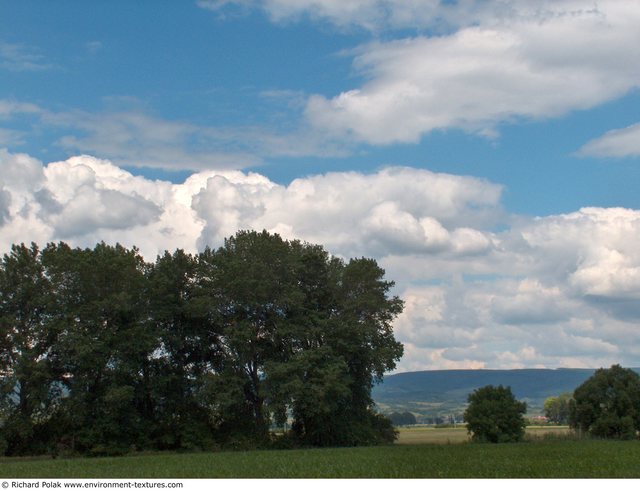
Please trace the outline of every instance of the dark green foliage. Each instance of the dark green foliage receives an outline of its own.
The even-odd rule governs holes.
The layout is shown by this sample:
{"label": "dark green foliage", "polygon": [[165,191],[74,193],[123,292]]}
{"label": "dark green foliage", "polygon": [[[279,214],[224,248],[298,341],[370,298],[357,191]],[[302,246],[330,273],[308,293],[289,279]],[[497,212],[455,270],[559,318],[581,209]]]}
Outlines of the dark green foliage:
{"label": "dark green foliage", "polygon": [[267,368],[275,396],[274,400],[293,414],[293,430],[302,444],[324,446],[373,444],[393,440],[394,436],[390,422],[372,411],[371,389],[385,371],[392,369],[402,354],[402,345],[393,338],[391,320],[402,311],[402,302],[396,297],[388,298],[388,292],[394,284],[383,280],[384,272],[374,261],[366,259],[351,260],[347,265],[336,259],[328,259],[326,253],[320,249],[303,251],[300,265],[303,291],[306,297],[292,313],[292,336],[284,340],[289,347],[283,360],[269,364]]}
{"label": "dark green foliage", "polygon": [[464,415],[468,431],[472,436],[472,440],[476,442],[504,443],[522,441],[526,424],[524,417],[527,404],[516,400],[511,391],[510,387],[496,386],[489,385],[478,389],[468,396],[469,405]]}
{"label": "dark green foliage", "polygon": [[402,346],[392,337],[391,320],[402,310],[402,303],[397,297],[387,298],[392,283],[383,280],[384,271],[371,260],[353,260],[347,264],[328,255],[321,247],[283,240],[267,233],[240,232],[216,252],[205,251],[202,260],[205,276],[211,283],[207,290],[211,296],[212,315],[220,327],[219,371],[210,378],[215,421],[219,421],[219,430],[237,439],[239,432],[267,441],[269,423],[283,424],[289,414],[293,419],[292,428],[298,443],[305,445],[352,445],[379,442],[386,430],[372,414],[371,388],[384,372],[394,367],[402,352]]}
{"label": "dark green foliage", "polygon": [[394,426],[413,425],[417,423],[415,415],[407,411],[401,413],[399,412],[393,412],[388,416]]}
{"label": "dark green foliage", "polygon": [[226,396],[217,404],[215,418],[224,422],[242,417],[244,430],[258,440],[267,440],[270,421],[267,405],[265,365],[270,362],[283,362],[289,357],[290,313],[303,297],[297,286],[297,259],[290,244],[279,237],[266,233],[241,232],[226,240],[224,246],[215,252],[207,251],[201,256],[204,275],[208,282],[207,292],[210,299],[211,313],[220,330],[219,351],[219,373],[213,380]]}
{"label": "dark green foliage", "polygon": [[133,449],[186,450],[218,447],[245,448],[274,445],[270,427],[290,422],[292,431],[276,445],[354,445],[391,442],[396,436],[389,420],[373,412],[372,387],[400,358],[403,346],[392,337],[391,322],[402,310],[402,300],[388,295],[393,283],[383,280],[384,272],[372,259],[357,259],[346,263],[330,256],[321,247],[283,239],[276,235],[246,231],[226,240],[223,247],[193,256],[180,250],[159,256],[154,264],[147,264],[135,249],[99,244],[92,249],[73,249],[63,243],[49,245],[45,248],[16,246],[3,258],[0,269],[0,448],[8,455],[45,453],[59,454],[120,455]]}
{"label": "dark green foliage", "polygon": [[51,313],[58,331],[58,339],[54,349],[62,373],[57,383],[62,386],[66,395],[60,402],[61,415],[59,425],[64,431],[60,438],[71,451],[93,453],[98,455],[123,453],[143,442],[147,434],[148,426],[139,410],[140,400],[144,391],[141,364],[155,348],[155,343],[143,321],[146,311],[143,292],[146,266],[136,249],[128,250],[118,245],[114,247],[100,243],[93,249],[70,249],[65,244],[49,245],[43,252],[43,263],[51,280],[56,306]]}
{"label": "dark green foliage", "polygon": [[601,368],[590,378],[574,391],[570,417],[570,426],[600,438],[629,439],[636,438],[640,427],[640,376],[632,370],[623,368],[619,365],[614,365],[608,369]]}
{"label": "dark green foliage", "polygon": [[50,421],[56,414],[59,397],[59,387],[54,384],[56,372],[56,361],[52,351],[58,335],[51,313],[51,286],[41,263],[41,254],[36,244],[30,246],[13,246],[10,254],[4,256],[0,269],[0,421],[2,425],[1,443],[7,454],[14,455],[45,451],[51,428]]}
{"label": "dark green foliage", "polygon": [[154,422],[152,434],[153,446],[162,449],[202,449],[211,447],[213,426],[209,420],[208,409],[203,399],[204,379],[216,357],[218,332],[208,315],[206,299],[202,300],[198,258],[177,249],[173,254],[166,253],[156,259],[156,263],[148,268],[147,290],[149,315],[148,332],[154,334],[156,347],[152,357],[144,360],[143,373],[145,381],[144,410],[146,417]]}

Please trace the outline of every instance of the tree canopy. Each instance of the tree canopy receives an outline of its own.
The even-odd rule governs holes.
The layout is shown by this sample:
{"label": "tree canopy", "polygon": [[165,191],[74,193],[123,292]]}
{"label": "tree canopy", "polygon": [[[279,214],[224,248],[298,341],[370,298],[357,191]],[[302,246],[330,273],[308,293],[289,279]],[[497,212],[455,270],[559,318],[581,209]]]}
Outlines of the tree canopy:
{"label": "tree canopy", "polygon": [[602,438],[627,439],[635,438],[640,430],[640,375],[630,369],[623,368],[619,365],[614,365],[607,369],[603,368],[599,369],[587,380],[574,391],[570,414],[570,425],[574,428]]}
{"label": "tree canopy", "polygon": [[91,249],[72,248],[64,243],[13,247],[0,264],[0,447],[9,455],[64,451],[94,454],[119,453],[132,449],[172,449],[205,448],[228,444],[263,445],[272,441],[271,427],[290,423],[290,441],[305,445],[356,445],[392,440],[395,436],[389,420],[374,412],[370,389],[401,358],[403,347],[394,339],[391,322],[403,310],[402,300],[390,294],[393,283],[384,279],[384,271],[370,258],[343,260],[330,256],[321,246],[288,240],[266,232],[242,231],[224,241],[223,247],[193,255],[180,250],[159,256],[154,263],[146,263],[136,250],[102,243]]}
{"label": "tree canopy", "polygon": [[510,387],[488,385],[476,390],[468,396],[469,404],[464,414],[464,418],[467,424],[468,431],[472,436],[472,441],[493,443],[516,442],[523,439],[526,425],[524,417],[526,410],[526,403],[516,400]]}
{"label": "tree canopy", "polygon": [[549,422],[561,425],[565,425],[569,423],[570,407],[572,399],[572,393],[564,393],[558,396],[553,396],[546,399],[544,403],[544,413]]}
{"label": "tree canopy", "polygon": [[406,411],[402,412],[393,412],[387,416],[395,426],[414,425],[417,423],[416,417],[413,413]]}

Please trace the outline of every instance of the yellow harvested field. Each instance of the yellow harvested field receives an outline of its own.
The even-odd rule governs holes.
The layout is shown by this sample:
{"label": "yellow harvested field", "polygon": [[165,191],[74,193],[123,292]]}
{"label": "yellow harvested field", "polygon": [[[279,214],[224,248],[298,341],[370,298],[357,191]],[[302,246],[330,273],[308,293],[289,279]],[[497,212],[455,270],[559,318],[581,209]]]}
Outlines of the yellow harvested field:
{"label": "yellow harvested field", "polygon": [[410,426],[399,428],[399,436],[395,443],[399,444],[424,444],[431,443],[436,444],[459,443],[465,442],[469,440],[466,428],[462,425],[457,428],[436,428],[428,426]]}
{"label": "yellow harvested field", "polygon": [[[429,426],[420,426],[418,425],[399,428],[399,436],[396,444],[406,445],[421,444],[448,444],[461,443],[469,441],[469,436],[463,424],[456,428],[436,428]],[[565,426],[531,426],[526,429],[526,436],[534,439],[543,438],[547,435],[561,436],[569,433],[569,428]]]}
{"label": "yellow harvested field", "polygon": [[526,429],[526,435],[530,438],[536,439],[539,438],[543,438],[546,436],[563,436],[568,435],[571,431],[568,426],[528,426]]}

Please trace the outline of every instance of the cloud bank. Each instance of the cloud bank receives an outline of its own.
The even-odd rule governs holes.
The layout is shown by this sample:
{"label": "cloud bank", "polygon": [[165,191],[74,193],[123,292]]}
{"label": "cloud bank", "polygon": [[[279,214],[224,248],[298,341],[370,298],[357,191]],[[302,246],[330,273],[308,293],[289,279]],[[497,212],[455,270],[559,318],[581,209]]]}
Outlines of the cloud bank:
{"label": "cloud bank", "polygon": [[405,344],[406,354],[400,365],[401,370],[474,367],[503,368],[546,366],[594,366],[618,362],[634,366],[640,355],[640,254],[636,246],[640,238],[640,211],[616,208],[585,208],[569,214],[533,218],[508,216],[501,205],[502,187],[486,180],[403,167],[387,168],[372,174],[340,172],[297,179],[284,187],[259,174],[236,171],[202,171],[177,184],[135,176],[106,161],[84,155],[46,165],[30,156],[0,150],[0,249],[6,253],[12,243],[64,240],[75,246],[93,246],[98,240],[138,247],[149,261],[166,249],[182,248],[194,252],[207,246],[216,247],[239,229],[265,229],[282,235],[324,245],[331,253],[345,257],[374,256],[396,283],[396,293],[406,300],[405,312],[396,320],[396,336]]}

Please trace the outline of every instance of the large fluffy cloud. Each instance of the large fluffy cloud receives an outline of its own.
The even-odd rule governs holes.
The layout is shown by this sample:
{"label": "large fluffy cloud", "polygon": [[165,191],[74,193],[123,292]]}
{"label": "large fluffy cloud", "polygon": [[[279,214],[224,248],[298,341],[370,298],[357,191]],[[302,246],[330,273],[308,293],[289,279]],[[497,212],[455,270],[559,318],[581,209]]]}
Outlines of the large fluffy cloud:
{"label": "large fluffy cloud", "polygon": [[[409,168],[390,168],[368,175],[352,172],[335,173],[295,180],[288,186],[278,185],[260,174],[235,171],[207,171],[194,174],[182,184],[148,180],[125,171],[104,160],[83,156],[46,165],[24,154],[11,154],[4,149],[0,154],[3,214],[6,228],[4,236],[15,241],[21,232],[12,225],[22,218],[45,231],[48,239],[61,239],[89,243],[103,236],[126,237],[129,244],[137,236],[143,237],[142,251],[152,256],[163,249],[178,246],[191,250],[200,247],[220,245],[225,237],[245,228],[263,229],[324,244],[337,254],[347,255],[365,254],[378,256],[435,253],[458,257],[481,253],[492,248],[492,234],[488,231],[505,217],[500,205],[501,187],[481,179],[443,174]],[[155,245],[145,248],[146,241]]]}
{"label": "large fluffy cloud", "polygon": [[8,202],[0,237],[0,246],[5,252],[12,243],[36,241],[42,243],[53,240],[64,240],[76,245],[90,246],[101,240],[139,246],[150,259],[165,249],[183,248],[192,249],[202,227],[191,207],[190,180],[179,186],[167,182],[151,181],[132,175],[109,162],[86,156],[72,158],[63,162],[56,162],[46,165],[24,154],[13,154],[0,149],[0,190]]}
{"label": "large fluffy cloud", "polygon": [[[635,210],[587,208],[574,213],[522,221],[494,237],[496,247],[493,253],[479,259],[493,276],[462,276],[454,272],[447,280],[445,275],[432,286],[409,285],[404,292],[407,307],[397,323],[397,330],[411,347],[405,360],[407,367],[465,367],[583,366],[606,365],[617,361],[631,365],[638,363],[640,335],[637,325],[640,314],[638,299],[640,292],[640,258],[636,245],[640,239],[640,212]],[[467,263],[468,271],[473,271],[476,258]]]}
{"label": "large fluffy cloud", "polygon": [[196,173],[180,184],[149,180],[129,173],[104,160],[83,156],[46,165],[27,155],[0,151],[0,246],[4,252],[15,242],[65,240],[73,245],[91,246],[100,240],[138,246],[149,261],[165,249],[183,248],[189,251],[216,246],[239,229],[262,229],[324,245],[330,252],[345,257],[374,256],[396,283],[395,292],[405,300],[406,308],[395,324],[396,334],[407,350],[400,369],[481,367],[582,366],[605,365],[616,362],[634,365],[640,355],[639,305],[640,295],[640,210],[587,208],[569,214],[533,218],[508,216],[500,206],[501,186],[481,179],[437,173],[411,168],[388,168],[372,174],[346,172],[300,178],[284,187],[257,173],[211,171]]}
{"label": "large fluffy cloud", "polygon": [[509,22],[485,21],[479,25],[464,27],[450,34],[434,37],[420,36],[398,40],[371,43],[357,49],[353,65],[367,80],[362,86],[329,98],[318,94],[310,98],[305,113],[313,124],[338,136],[353,138],[372,144],[388,144],[396,142],[415,142],[430,131],[452,127],[492,135],[500,123],[520,118],[540,118],[555,117],[574,110],[590,108],[623,95],[640,84],[640,61],[627,47],[640,44],[640,2],[607,2],[594,8],[586,2],[583,9],[563,10],[568,7],[576,7],[576,2],[558,2],[557,9],[541,16],[512,16]]}
{"label": "large fluffy cloud", "polygon": [[424,253],[432,251],[457,255],[491,248],[491,238],[487,233],[470,227],[492,227],[501,217],[499,186],[479,179],[441,174],[409,168],[388,168],[370,176],[352,172],[335,173],[295,180],[287,187],[279,186],[256,174],[230,173],[209,178],[206,186],[194,198],[193,207],[206,224],[200,244],[220,243],[222,238],[241,228],[262,228],[324,244],[335,253],[346,255],[368,254],[380,257],[391,254]]}

